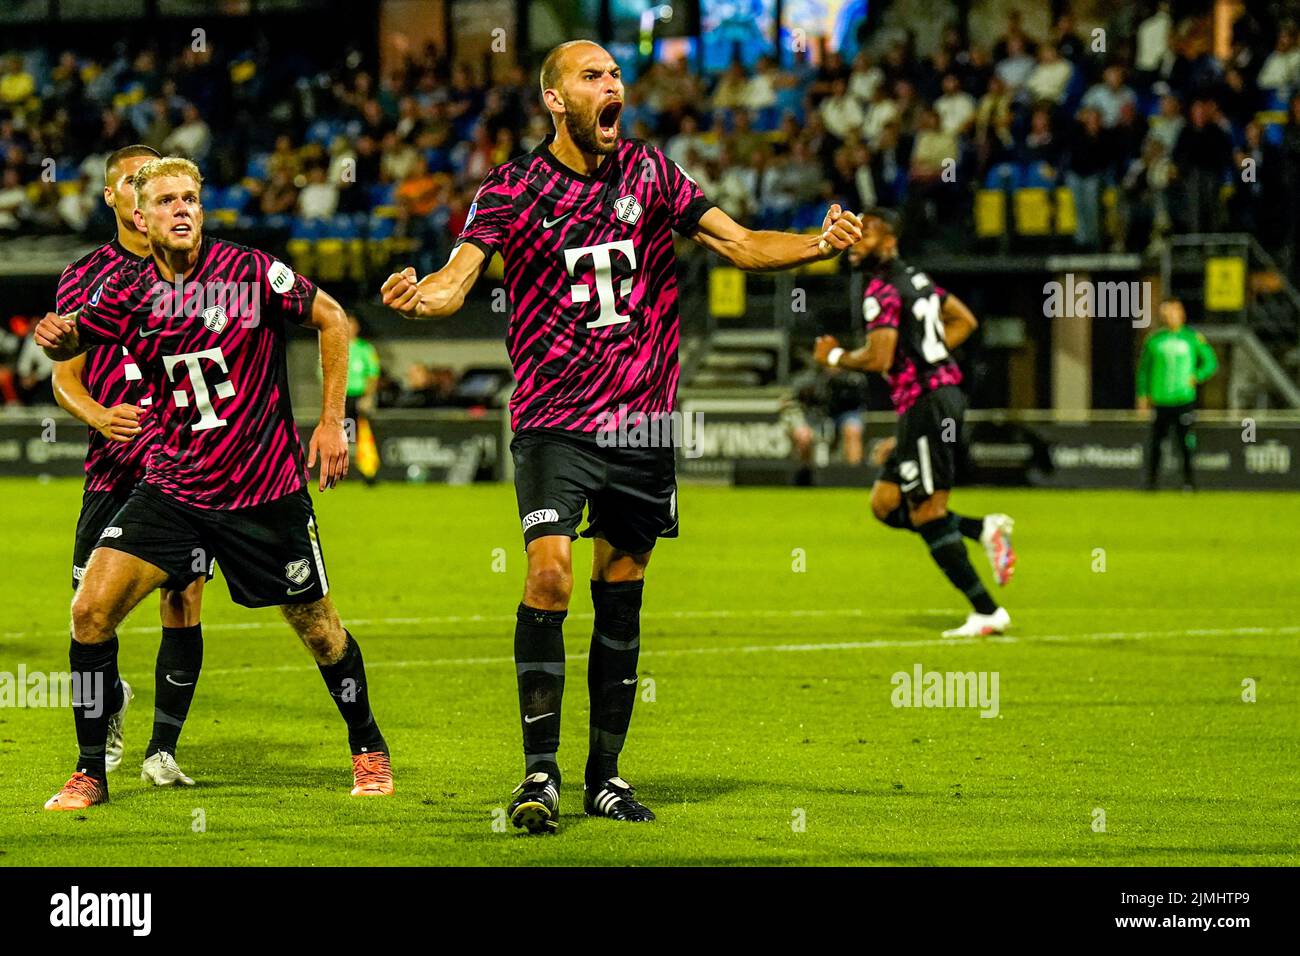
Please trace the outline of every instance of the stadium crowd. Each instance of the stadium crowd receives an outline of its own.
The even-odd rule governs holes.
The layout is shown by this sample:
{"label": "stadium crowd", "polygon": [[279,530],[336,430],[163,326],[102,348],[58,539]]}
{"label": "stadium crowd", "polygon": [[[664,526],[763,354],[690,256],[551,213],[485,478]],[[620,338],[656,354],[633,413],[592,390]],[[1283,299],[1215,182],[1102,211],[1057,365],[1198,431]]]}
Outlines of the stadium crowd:
{"label": "stadium crowd", "polygon": [[[1213,56],[1205,18],[1176,22],[1163,1],[1126,36],[1083,34],[1067,12],[1046,36],[1028,36],[1015,12],[991,49],[965,43],[955,26],[944,31],[938,48],[921,54],[907,35],[846,62],[836,53],[796,53],[788,66],[762,56],[751,69],[737,62],[716,78],[693,74],[684,60],[650,63],[627,89],[623,134],[658,141],[733,217],[770,226],[814,225],[826,201],[898,206],[922,236],[942,219],[966,236],[975,188],[1022,184],[1067,185],[1074,197],[1078,246],[1139,249],[1164,232],[1239,228],[1254,231],[1272,248],[1285,246],[1300,203],[1300,48],[1294,23],[1265,28],[1249,13],[1238,20],[1230,58]],[[277,83],[268,63],[249,53],[221,58],[188,48],[170,60],[151,48],[103,62],[65,51],[52,58],[40,50],[0,58],[0,232],[104,229],[97,158],[134,140],[197,160],[209,180],[206,206],[235,224],[257,222],[307,235],[399,232],[419,241],[426,267],[444,255],[486,170],[536,145],[551,129],[530,76],[517,66],[488,86],[469,64],[448,65],[430,48],[380,80],[355,57],[314,79]],[[1106,235],[1100,201],[1107,186],[1119,187],[1124,209],[1122,232]],[[1239,176],[1246,159],[1253,160],[1253,178]]]}
{"label": "stadium crowd", "polygon": [[[1300,202],[1300,45],[1294,23],[1265,24],[1248,12],[1235,23],[1230,57],[1213,56],[1208,18],[1174,19],[1167,1],[1146,5],[1127,28],[1081,31],[1066,12],[1045,36],[1030,36],[1014,12],[991,47],[966,43],[957,27],[946,28],[936,49],[921,53],[910,35],[874,37],[849,63],[834,51],[795,52],[784,65],[767,56],[708,78],[692,72],[684,59],[646,63],[626,88],[623,134],[657,142],[732,216],[752,226],[814,228],[830,200],[855,208],[876,204],[901,208],[910,245],[941,241],[947,250],[972,244],[977,192],[1044,186],[1073,200],[1072,242],[1079,248],[1142,251],[1172,232],[1249,231],[1295,268]],[[107,233],[113,222],[101,199],[103,155],[133,141],[194,159],[206,174],[204,205],[216,228],[274,228],[297,240],[404,238],[422,274],[443,263],[487,169],[539,144],[552,129],[531,75],[517,65],[488,85],[470,63],[448,64],[432,46],[410,55],[397,70],[379,78],[355,52],[323,72],[287,55],[241,53],[226,57],[188,47],[175,57],[120,46],[112,59],[36,50],[0,55],[0,235],[41,232]],[[15,355],[8,365],[7,400],[20,390]]]}

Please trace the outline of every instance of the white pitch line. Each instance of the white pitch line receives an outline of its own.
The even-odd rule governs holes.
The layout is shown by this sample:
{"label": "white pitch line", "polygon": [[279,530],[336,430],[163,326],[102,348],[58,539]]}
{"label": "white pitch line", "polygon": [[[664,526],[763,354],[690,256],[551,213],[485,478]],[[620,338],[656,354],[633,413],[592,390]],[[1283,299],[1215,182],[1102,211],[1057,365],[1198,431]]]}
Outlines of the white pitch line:
{"label": "white pitch line", "polygon": [[[1022,637],[1007,635],[986,638],[964,639],[935,638],[931,639],[891,640],[698,647],[642,651],[642,657],[666,657],[695,655],[773,653],[796,653],[826,651],[842,651],[939,646],[960,647],[979,647],[986,643],[1009,644],[1062,643],[1120,640],[1140,640],[1171,637],[1216,637],[1300,634],[1300,627],[1240,627],[1217,629],[1182,629],[1158,631],[1106,632],[1030,636]],[[442,666],[505,665],[515,662],[512,656],[437,658],[390,661],[367,661],[367,669]],[[211,676],[256,673],[304,671],[304,664],[204,670],[203,674]],[[567,654],[566,660],[583,661],[587,654]]]}

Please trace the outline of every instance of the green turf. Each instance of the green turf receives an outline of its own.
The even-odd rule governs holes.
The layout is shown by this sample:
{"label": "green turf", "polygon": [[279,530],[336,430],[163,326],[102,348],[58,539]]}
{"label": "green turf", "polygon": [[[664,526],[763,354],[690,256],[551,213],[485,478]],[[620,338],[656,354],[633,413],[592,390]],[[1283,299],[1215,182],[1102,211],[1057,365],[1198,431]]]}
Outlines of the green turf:
{"label": "green turf", "polygon": [[[561,761],[567,778],[558,837],[525,838],[493,828],[522,772],[511,645],[524,564],[510,487],[349,487],[316,498],[334,600],[364,646],[376,712],[392,748],[398,791],[391,800],[352,800],[343,727],[310,660],[275,613],[232,607],[220,577],[207,592],[205,669],[178,759],[200,782],[193,790],[146,790],[135,773],[149,733],[158,605],[150,598],[123,627],[122,669],[138,690],[127,724],[128,759],[113,781],[112,804],[81,814],[45,814],[39,807],[70,773],[76,750],[67,709],[0,709],[0,864],[1294,864],[1300,861],[1296,786],[1300,612],[1294,567],[1300,495],[1081,493],[969,490],[954,496],[961,511],[1007,510],[1016,517],[1021,572],[1006,593],[1015,640],[937,641],[964,613],[917,538],[867,523],[863,492],[682,488],[683,538],[660,547],[647,589],[641,677],[653,679],[653,701],[639,701],[622,769],[660,820],[642,828],[578,816],[586,736],[585,655],[591,620],[587,587],[579,584],[567,628],[570,666]],[[66,670],[68,566],[79,484],[0,481],[5,568],[0,597],[0,670]],[[925,670],[998,672],[1001,715],[985,720],[975,710],[893,708],[891,674]],[[584,580],[590,544],[578,543],[578,580]],[[1258,702],[1242,702],[1244,678],[1257,681]],[[1094,809],[1105,811],[1106,832],[1093,831]],[[201,809],[207,832],[193,832]]]}

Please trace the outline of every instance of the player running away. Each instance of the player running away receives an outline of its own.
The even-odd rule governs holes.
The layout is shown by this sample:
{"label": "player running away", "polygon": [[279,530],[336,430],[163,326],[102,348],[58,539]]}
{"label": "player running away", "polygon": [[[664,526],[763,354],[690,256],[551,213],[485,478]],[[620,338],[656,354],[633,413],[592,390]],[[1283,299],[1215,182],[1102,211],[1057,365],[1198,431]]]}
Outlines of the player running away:
{"label": "player running away", "polygon": [[850,261],[869,270],[862,307],[868,333],[866,346],[851,352],[841,348],[833,336],[820,336],[815,343],[815,359],[823,365],[883,374],[891,387],[892,401],[899,415],[895,445],[870,493],[873,516],[891,527],[916,531],[926,543],[936,564],[974,608],[963,625],[943,633],[948,638],[1002,633],[1010,624],[1009,614],[992,599],[970,562],[963,537],[983,544],[998,584],[1003,587],[1012,577],[1016,558],[1011,544],[1012,520],[1004,514],[991,514],[982,519],[961,516],[948,511],[948,496],[953,485],[965,398],[958,387],[962,374],[949,354],[977,328],[974,316],[959,299],[934,285],[927,275],[906,264],[898,255],[898,220],[891,210],[873,209],[863,214],[863,237],[849,252]]}
{"label": "player running away", "polygon": [[[152,392],[125,346],[97,346],[69,361],[54,365],[53,388],[59,405],[90,427],[82,507],[77,525],[73,556],[72,583],[75,591],[96,543],[142,477],[157,437],[158,423]],[[175,752],[195,691],[202,663],[203,645],[200,611],[202,588],[210,573],[211,564],[163,586],[161,594],[162,638],[156,661],[154,725],[141,773],[142,780],[160,786],[194,784],[176,763]],[[93,290],[116,270],[140,263],[149,256],[148,237],[135,226],[133,176],[145,162],[160,156],[151,146],[135,145],[116,150],[105,160],[105,203],[116,213],[117,237],[67,267],[59,282],[56,303],[57,314],[70,314],[81,308]],[[110,717],[104,760],[106,772],[115,771],[123,756],[123,717],[134,694],[123,678],[120,708]]]}
{"label": "player running away", "polygon": [[[308,486],[308,470],[320,456],[319,489],[331,487],[347,473],[347,443],[343,425],[348,330],[345,313],[334,299],[266,253],[202,235],[201,175],[189,160],[166,158],[146,162],[134,176],[136,226],[148,236],[152,257],[109,275],[75,316],[46,316],[36,329],[36,340],[55,361],[67,360],[95,345],[128,346],[143,376],[153,384],[159,436],[145,476],[99,538],[72,604],[71,669],[110,698],[105,706],[73,709],[80,752],[77,772],[45,806],[52,810],[80,809],[109,799],[104,759],[109,717],[119,705],[117,626],[147,594],[214,558],[221,565],[232,599],[245,607],[277,606],[313,656],[347,726],[353,765],[353,796],[386,795],[394,792],[387,746],[371,713],[362,653],[333,608]],[[305,456],[294,424],[287,384],[285,340],[288,321],[318,330],[323,371],[322,415]]]}
{"label": "player running away", "polygon": [[562,629],[573,585],[571,546],[586,507],[589,521],[581,536],[594,538],[591,586],[595,617],[589,661],[590,732],[584,796],[586,814],[639,823],[655,818],[620,775],[618,765],[638,688],[639,625],[644,575],[657,539],[679,534],[673,449],[615,447],[597,434],[629,420],[651,422],[674,409],[678,379],[679,321],[673,231],[689,237],[735,266],[754,271],[783,269],[836,255],[861,237],[857,217],[832,206],[819,236],[745,230],[707,200],[695,182],[657,148],[619,136],[624,90],[618,65],[597,43],[573,40],[551,51],[541,68],[541,91],[556,132],[531,152],[493,169],[480,187],[459,240],[444,268],[420,280],[410,268],[383,283],[384,303],[412,317],[446,317],[456,312],[494,253],[503,256],[505,288],[512,307],[507,344],[518,384],[511,401],[516,493],[529,566],[514,641],[526,775],[509,810],[513,825],[538,834],[556,830],[561,773],[557,759],[566,668]]}

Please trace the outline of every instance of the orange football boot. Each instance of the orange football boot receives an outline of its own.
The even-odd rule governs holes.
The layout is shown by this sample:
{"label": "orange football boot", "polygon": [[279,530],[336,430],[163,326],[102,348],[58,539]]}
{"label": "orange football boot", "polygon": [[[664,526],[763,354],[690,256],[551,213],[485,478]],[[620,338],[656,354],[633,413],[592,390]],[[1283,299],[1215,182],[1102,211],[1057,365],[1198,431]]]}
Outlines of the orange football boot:
{"label": "orange football boot", "polygon": [[70,779],[59,792],[52,796],[44,805],[45,810],[61,811],[82,810],[94,805],[108,802],[108,793],[106,785],[88,775],[78,771]]}
{"label": "orange football boot", "polygon": [[394,791],[393,777],[388,755],[383,752],[371,752],[353,755],[354,785],[351,791],[351,796],[385,796],[392,795]]}

